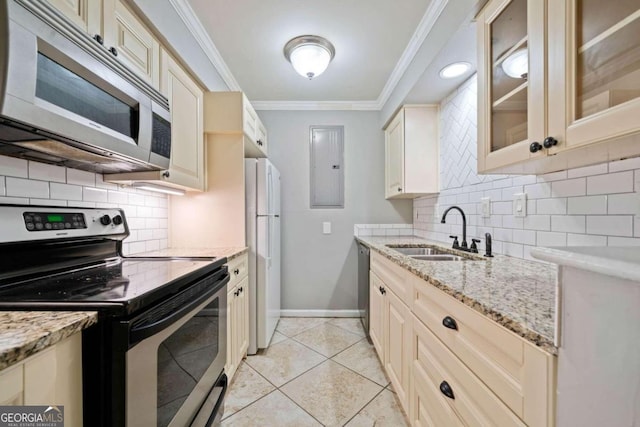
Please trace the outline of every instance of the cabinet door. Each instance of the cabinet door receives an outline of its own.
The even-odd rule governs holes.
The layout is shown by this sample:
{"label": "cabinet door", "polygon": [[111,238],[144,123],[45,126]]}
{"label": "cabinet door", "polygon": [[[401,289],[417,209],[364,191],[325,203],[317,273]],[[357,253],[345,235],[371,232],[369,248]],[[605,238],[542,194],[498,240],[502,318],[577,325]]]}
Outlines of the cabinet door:
{"label": "cabinet door", "polygon": [[523,161],[533,157],[546,155],[546,149],[530,152],[530,145],[534,142],[542,143],[546,133],[545,32],[545,0],[492,0],[478,17],[478,137],[478,171],[483,172]]}
{"label": "cabinet door", "polygon": [[237,364],[239,364],[246,353],[248,349],[249,329],[249,304],[248,293],[249,289],[248,277],[245,277],[239,284],[237,288],[238,290],[237,303],[236,311],[237,315],[236,320],[238,328],[236,331],[237,337]]}
{"label": "cabinet door", "polygon": [[259,147],[263,152],[266,157],[268,150],[267,131],[265,127],[257,117],[257,122],[256,129],[257,133],[256,138],[256,142],[258,143]]}
{"label": "cabinet door", "polygon": [[104,6],[104,38],[106,47],[116,47],[118,55],[118,59],[139,75],[155,88],[159,89],[160,77],[160,45],[153,35],[139,19],[125,6],[121,0],[104,0]]}
{"label": "cabinet door", "polygon": [[384,329],[384,298],[382,293],[382,289],[384,285],[380,279],[370,270],[370,291],[369,324],[369,334],[375,349],[384,366],[384,353],[383,349]]}
{"label": "cabinet door", "polygon": [[400,402],[407,414],[409,411],[409,383],[410,353],[411,315],[407,306],[389,289],[385,287],[384,295],[385,299],[384,328],[384,358],[386,371],[389,377]]}
{"label": "cabinet door", "polygon": [[176,184],[199,190],[204,190],[203,119],[203,102],[204,94],[202,90],[172,57],[167,52],[163,50],[161,54],[162,62],[161,90],[168,96],[171,111],[172,125],[172,139],[170,173],[168,180]]}
{"label": "cabinet door", "polygon": [[21,405],[24,403],[23,396],[24,387],[23,372],[24,364],[18,364],[20,365],[13,366],[4,370],[0,371],[0,405]]}
{"label": "cabinet door", "polygon": [[75,24],[86,32],[92,35],[98,34],[102,35],[103,32],[101,26],[102,0],[48,0],[48,2]]}
{"label": "cabinet door", "polygon": [[257,131],[257,114],[252,106],[244,94],[243,95],[243,131],[254,143],[257,139],[258,132]]}
{"label": "cabinet door", "polygon": [[552,151],[555,152],[640,132],[640,41],[640,1],[577,0],[549,1],[549,69],[550,89],[549,118],[550,129],[560,142]]}
{"label": "cabinet door", "polygon": [[386,184],[385,195],[388,198],[403,193],[404,188],[404,110],[401,110],[389,125],[385,132],[385,180]]}
{"label": "cabinet door", "polygon": [[235,362],[237,357],[237,341],[236,337],[237,333],[237,324],[236,320],[237,314],[237,300],[235,294],[237,287],[228,288],[227,297],[227,352],[225,368],[225,372],[229,378],[230,381],[238,367]]}

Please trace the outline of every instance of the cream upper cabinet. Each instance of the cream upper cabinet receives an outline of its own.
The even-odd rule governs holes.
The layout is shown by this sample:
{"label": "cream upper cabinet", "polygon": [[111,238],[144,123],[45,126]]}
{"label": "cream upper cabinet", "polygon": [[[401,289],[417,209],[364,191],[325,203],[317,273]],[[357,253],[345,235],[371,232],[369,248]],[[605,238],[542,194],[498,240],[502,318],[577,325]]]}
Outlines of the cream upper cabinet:
{"label": "cream upper cabinet", "polygon": [[231,135],[244,134],[244,141],[245,158],[258,158],[267,157],[267,131],[250,102],[242,92],[208,92],[205,97],[206,118],[205,123],[205,132],[214,134]]}
{"label": "cream upper cabinet", "polygon": [[439,192],[439,146],[438,123],[438,106],[428,106],[408,105],[400,109],[385,129],[385,195],[386,199],[403,198],[412,198]]}
{"label": "cream upper cabinet", "polygon": [[116,48],[118,59],[135,72],[155,88],[160,88],[160,44],[153,35],[135,14],[120,0],[103,0],[104,4],[103,12],[104,28],[104,45]]}
{"label": "cream upper cabinet", "polygon": [[531,173],[538,174],[640,155],[640,74],[640,63],[636,56],[640,51],[640,1],[608,2],[604,0],[490,0],[478,16],[478,172],[483,173]]}
{"label": "cream upper cabinet", "polygon": [[86,32],[92,35],[102,35],[102,0],[46,0],[53,6],[70,20]]}

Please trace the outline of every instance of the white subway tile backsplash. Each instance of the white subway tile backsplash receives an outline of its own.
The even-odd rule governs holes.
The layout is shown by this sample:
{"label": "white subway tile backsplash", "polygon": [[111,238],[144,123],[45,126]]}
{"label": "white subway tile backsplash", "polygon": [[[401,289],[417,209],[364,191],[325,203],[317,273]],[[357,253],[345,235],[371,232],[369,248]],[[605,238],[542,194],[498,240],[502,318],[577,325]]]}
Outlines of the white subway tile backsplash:
{"label": "white subway tile backsplash", "polygon": [[609,236],[608,239],[608,246],[632,246],[637,247],[635,246],[640,246],[640,238],[633,238],[617,237]]}
{"label": "white subway tile backsplash", "polygon": [[560,171],[558,172],[549,173],[539,176],[538,175],[537,181],[540,182],[548,182],[562,180],[566,180],[567,178],[567,171]]}
{"label": "white subway tile backsplash", "polygon": [[0,176],[0,196],[4,196],[6,193],[5,181],[5,177],[4,176]]}
{"label": "white subway tile backsplash", "polygon": [[6,195],[8,196],[34,198],[49,198],[49,182],[24,179],[12,177],[6,177]]}
{"label": "white subway tile backsplash", "polygon": [[627,170],[640,169],[640,157],[634,157],[636,158],[631,158],[618,161],[613,161],[608,164],[609,168],[609,172],[614,172],[623,171]]}
{"label": "white subway tile backsplash", "polygon": [[567,233],[567,246],[607,246],[607,237],[603,236],[580,234]]}
{"label": "white subway tile backsplash", "polygon": [[94,187],[96,184],[96,174],[91,172],[73,169],[67,169],[67,184],[73,184],[83,186]]}
{"label": "white subway tile backsplash", "polygon": [[81,207],[92,208],[96,207],[96,203],[95,202],[91,202],[79,201],[71,200],[69,201],[68,202],[68,206],[73,207]]}
{"label": "white subway tile backsplash", "polygon": [[537,183],[539,184],[527,185],[524,186],[524,191],[529,199],[542,199],[551,197],[551,183]]}
{"label": "white subway tile backsplash", "polygon": [[48,181],[64,183],[66,182],[66,169],[63,167],[30,161],[28,163],[28,173],[30,179]]}
{"label": "white subway tile backsplash", "polygon": [[122,204],[127,204],[129,200],[128,194],[124,192],[109,190],[108,191],[108,196],[107,194],[108,201],[109,203]]}
{"label": "white subway tile backsplash", "polygon": [[587,190],[589,195],[604,194],[609,194],[631,192],[634,190],[634,175],[633,171],[624,171],[626,172],[611,173],[604,175],[595,176],[587,178]]}
{"label": "white subway tile backsplash", "polygon": [[[540,199],[536,201],[537,214],[567,214],[567,198],[552,198],[550,199]],[[527,213],[532,213],[531,211]]]}
{"label": "white subway tile backsplash", "polygon": [[523,227],[530,230],[549,231],[551,230],[551,219],[550,215],[529,215],[524,218],[524,222]]}
{"label": "white subway tile backsplash", "polygon": [[29,204],[29,199],[27,198],[13,197],[0,197],[0,204]]}
{"label": "white subway tile backsplash", "polygon": [[28,178],[28,163],[26,160],[10,157],[4,156],[0,156],[0,175],[10,176],[15,177]]}
{"label": "white subway tile backsplash", "polygon": [[607,196],[608,198],[608,209],[607,213],[611,215],[614,214],[623,214],[640,215],[640,193],[628,193],[626,194],[615,194]]}
{"label": "white subway tile backsplash", "polygon": [[551,232],[544,232],[540,231],[536,233],[536,241],[538,246],[544,247],[563,246],[567,245],[567,233]]}
{"label": "white subway tile backsplash", "polygon": [[502,245],[501,252],[506,255],[514,257],[523,258],[524,254],[524,246],[520,244],[503,242]]}
{"label": "white subway tile backsplash", "polygon": [[584,167],[568,170],[568,178],[576,178],[590,176],[595,175],[606,174],[608,171],[608,165],[609,164],[605,163]]}
{"label": "white subway tile backsplash", "polygon": [[607,214],[607,200],[608,196],[604,195],[598,196],[591,196],[573,197],[568,199],[568,214]]}
{"label": "white subway tile backsplash", "polygon": [[606,235],[611,236],[633,236],[633,216],[606,216],[587,216],[587,233],[590,234]]}
{"label": "white subway tile backsplash", "polygon": [[83,187],[83,200],[91,202],[107,202],[108,198],[106,189],[87,187]]}
{"label": "white subway tile backsplash", "polygon": [[67,206],[68,204],[69,203],[65,200],[45,199],[42,199],[33,198],[29,199],[29,205],[50,206]]}
{"label": "white subway tile backsplash", "polygon": [[586,220],[585,216],[558,215],[554,215],[551,219],[551,230],[555,232],[585,233],[586,225]]}
{"label": "white subway tile backsplash", "polygon": [[61,199],[77,201],[78,200],[82,200],[82,187],[77,185],[72,185],[57,183],[54,182],[50,184],[50,195],[52,199]]}
{"label": "white subway tile backsplash", "polygon": [[586,194],[586,178],[575,178],[577,179],[572,179],[554,182],[552,184],[552,193],[553,197],[561,197],[582,196]]}
{"label": "white subway tile backsplash", "polygon": [[528,245],[536,245],[536,232],[531,230],[519,230],[515,229],[517,230],[513,230],[513,242]]}

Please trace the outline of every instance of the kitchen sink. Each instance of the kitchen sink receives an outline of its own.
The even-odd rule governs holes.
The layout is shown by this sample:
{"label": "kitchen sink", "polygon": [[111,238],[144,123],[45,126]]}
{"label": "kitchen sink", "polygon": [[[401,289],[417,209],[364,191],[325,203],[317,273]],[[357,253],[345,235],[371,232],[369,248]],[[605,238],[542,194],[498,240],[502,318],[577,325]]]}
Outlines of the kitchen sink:
{"label": "kitchen sink", "polygon": [[463,261],[467,259],[463,257],[455,255],[447,254],[435,254],[433,255],[408,255],[414,259],[424,261]]}
{"label": "kitchen sink", "polygon": [[401,247],[388,245],[386,246],[404,255],[411,256],[421,256],[444,255],[449,255],[449,253],[430,247]]}

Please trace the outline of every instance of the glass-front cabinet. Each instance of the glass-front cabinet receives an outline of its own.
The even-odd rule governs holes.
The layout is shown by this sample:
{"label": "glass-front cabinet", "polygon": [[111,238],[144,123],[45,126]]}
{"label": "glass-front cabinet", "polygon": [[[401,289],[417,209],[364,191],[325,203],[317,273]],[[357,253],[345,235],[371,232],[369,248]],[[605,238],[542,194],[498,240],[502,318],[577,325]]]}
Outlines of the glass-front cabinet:
{"label": "glass-front cabinet", "polygon": [[478,172],[542,173],[640,155],[640,0],[490,0],[477,17],[478,40]]}
{"label": "glass-front cabinet", "polygon": [[564,97],[563,103],[549,103],[549,122],[551,131],[559,133],[564,130],[564,143],[552,148],[551,153],[640,132],[640,0],[566,0],[562,1],[549,1],[548,24],[550,93],[557,93]]}
{"label": "glass-front cabinet", "polygon": [[530,151],[531,143],[542,141],[545,137],[545,72],[544,49],[545,44],[544,0],[502,0],[489,2],[478,18],[478,38],[481,45],[478,68],[479,116],[479,171],[491,170],[504,164],[523,161],[535,156],[545,156],[542,150]]}

